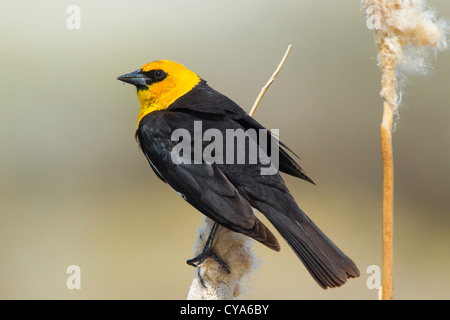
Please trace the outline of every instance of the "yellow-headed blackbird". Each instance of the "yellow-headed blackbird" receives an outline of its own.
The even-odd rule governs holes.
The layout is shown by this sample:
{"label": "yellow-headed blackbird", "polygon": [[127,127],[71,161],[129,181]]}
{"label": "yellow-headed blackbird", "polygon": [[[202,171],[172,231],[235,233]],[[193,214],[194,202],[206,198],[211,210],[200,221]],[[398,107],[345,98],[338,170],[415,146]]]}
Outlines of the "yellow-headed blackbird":
{"label": "yellow-headed blackbird", "polygon": [[[277,142],[276,138],[260,124],[229,98],[209,87],[205,81],[182,65],[165,60],[145,64],[141,69],[122,75],[117,79],[136,86],[140,106],[136,136],[142,150],[156,175],[163,181],[168,184],[189,203],[215,222],[231,230],[251,237],[272,249],[279,251],[281,246],[270,230],[255,216],[252,207],[262,212],[284,238],[304,264],[312,276],[322,288],[342,286],[348,279],[359,276],[358,268],[306,215],[298,206],[279,173],[269,174],[261,174],[264,165],[262,160],[255,161],[250,154],[250,141],[254,142],[270,157],[273,143]],[[193,137],[190,143],[194,155],[199,147],[203,153],[214,141],[216,149],[209,153],[216,160],[221,152],[227,161],[209,161],[188,154],[188,148],[183,151],[182,159],[189,161],[174,161],[173,152],[178,140],[172,136],[176,129],[183,129]],[[289,149],[279,141],[278,156],[278,168],[281,172],[313,182],[288,153]],[[236,136],[227,135],[229,129],[246,133],[252,130],[263,135],[245,135],[245,146],[241,148],[234,145],[231,149],[227,149],[231,142],[236,142]],[[247,152],[244,161],[239,162],[239,152]],[[203,139],[200,143],[196,142],[196,138]],[[229,156],[230,152],[238,153]],[[209,139],[205,138],[209,131]]]}

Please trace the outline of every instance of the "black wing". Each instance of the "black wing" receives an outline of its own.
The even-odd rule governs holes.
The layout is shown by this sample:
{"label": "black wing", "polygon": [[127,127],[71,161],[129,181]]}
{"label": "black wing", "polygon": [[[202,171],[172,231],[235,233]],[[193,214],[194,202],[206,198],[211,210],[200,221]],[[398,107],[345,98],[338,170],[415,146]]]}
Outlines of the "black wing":
{"label": "black wing", "polygon": [[[182,112],[194,115],[204,119],[213,119],[226,121],[233,120],[237,122],[244,130],[253,129],[257,130],[266,128],[251,117],[239,106],[226,96],[216,91],[207,85],[204,80],[198,86],[174,102],[167,110],[170,111]],[[288,153],[288,151],[298,158],[285,144],[279,141],[279,171],[302,179],[315,184],[312,179],[308,177],[306,173],[300,166]],[[268,141],[273,143],[277,137],[273,137],[268,130],[269,137]],[[271,149],[269,144],[268,149]]]}
{"label": "black wing", "polygon": [[217,164],[202,163],[198,164],[174,163],[171,156],[171,152],[175,144],[171,139],[172,132],[177,128],[182,128],[188,123],[193,123],[194,119],[191,115],[164,111],[158,111],[150,114],[142,119],[138,131],[138,139],[142,150],[156,173],[188,202],[208,217],[229,229],[249,236],[275,250],[279,251],[279,245],[274,235],[257,219],[249,203],[236,189],[222,172]]}

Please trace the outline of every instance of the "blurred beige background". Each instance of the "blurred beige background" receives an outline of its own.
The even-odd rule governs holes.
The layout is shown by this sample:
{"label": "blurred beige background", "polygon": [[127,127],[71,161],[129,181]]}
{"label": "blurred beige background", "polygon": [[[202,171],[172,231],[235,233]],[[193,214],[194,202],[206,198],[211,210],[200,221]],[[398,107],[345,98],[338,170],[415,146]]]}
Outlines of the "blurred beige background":
{"label": "blurred beige background", "polygon": [[[268,127],[280,129],[281,139],[301,156],[300,164],[316,182],[317,187],[287,176],[286,181],[300,206],[359,266],[362,276],[340,288],[325,291],[318,287],[284,241],[280,254],[254,244],[262,263],[250,279],[249,299],[377,299],[377,291],[366,287],[368,265],[381,265],[381,162],[379,136],[382,102],[379,96],[380,76],[372,32],[368,29],[358,1],[271,1],[267,0],[239,1],[83,1],[2,1],[0,5],[0,224],[0,299],[185,299],[195,270],[184,262],[192,256],[192,246],[203,217],[155,177],[134,140],[138,107],[135,89],[116,80],[116,76],[132,71],[151,60],[168,59],[182,63],[248,110],[279,62],[289,43],[293,50],[279,76],[262,101],[254,117]],[[438,56],[433,73],[425,77],[412,79],[405,91],[401,116],[394,138],[395,173],[395,299],[450,299],[449,209],[450,181],[450,55],[448,51]],[[81,30],[68,30],[66,8],[73,3],[81,7]],[[81,267],[81,290],[68,290],[66,268],[73,264]],[[450,18],[450,1],[435,0],[428,3],[436,7],[439,16]]]}

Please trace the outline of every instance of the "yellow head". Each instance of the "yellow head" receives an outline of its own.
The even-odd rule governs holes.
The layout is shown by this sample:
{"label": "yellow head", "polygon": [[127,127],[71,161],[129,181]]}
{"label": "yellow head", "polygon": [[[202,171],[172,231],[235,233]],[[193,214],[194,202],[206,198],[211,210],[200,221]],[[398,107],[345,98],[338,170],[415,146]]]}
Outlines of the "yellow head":
{"label": "yellow head", "polygon": [[137,95],[140,102],[140,108],[138,116],[138,127],[142,118],[146,115],[154,111],[163,110],[170,106],[173,102],[194,88],[201,80],[193,71],[186,69],[183,65],[166,60],[162,60],[147,63],[140,69],[135,71],[118,77],[117,79],[137,86]]}

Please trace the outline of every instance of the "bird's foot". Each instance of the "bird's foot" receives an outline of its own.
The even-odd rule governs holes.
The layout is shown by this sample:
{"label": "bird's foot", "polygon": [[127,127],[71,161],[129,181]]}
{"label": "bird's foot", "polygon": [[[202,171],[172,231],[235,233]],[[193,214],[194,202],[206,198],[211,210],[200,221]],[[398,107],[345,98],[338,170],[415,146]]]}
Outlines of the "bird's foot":
{"label": "bird's foot", "polygon": [[223,269],[229,274],[230,270],[227,264],[210,248],[205,248],[199,255],[193,258],[186,261],[187,264],[192,266],[195,267],[199,267],[199,265],[203,263],[207,258],[213,258],[216,262],[220,264]]}
{"label": "bird's foot", "polygon": [[208,258],[212,258],[229,274],[230,274],[230,270],[227,264],[220,258],[217,255],[210,247],[209,249],[205,250],[204,250],[197,256],[193,258],[186,261],[188,265],[190,265],[196,267],[199,279],[203,287],[207,288],[201,275],[200,269],[200,265]]}
{"label": "bird's foot", "polygon": [[212,258],[230,275],[230,270],[228,266],[212,249],[213,244],[215,235],[218,227],[218,223],[214,222],[207,240],[205,245],[201,253],[197,256],[193,258],[186,261],[188,265],[193,266],[197,268],[199,278],[202,285],[206,288],[203,280],[200,274],[200,265],[208,258]]}

